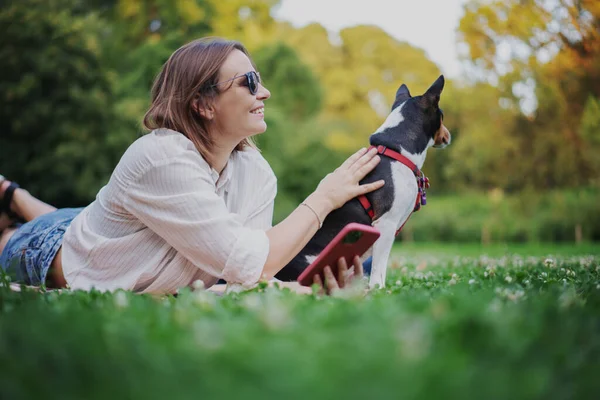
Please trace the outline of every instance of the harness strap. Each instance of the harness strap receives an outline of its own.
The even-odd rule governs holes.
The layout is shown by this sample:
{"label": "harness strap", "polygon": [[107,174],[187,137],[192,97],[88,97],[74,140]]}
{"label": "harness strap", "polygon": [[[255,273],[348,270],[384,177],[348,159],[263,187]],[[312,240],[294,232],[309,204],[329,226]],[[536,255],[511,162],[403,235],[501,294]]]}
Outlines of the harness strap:
{"label": "harness strap", "polygon": [[[425,205],[425,200],[424,196],[425,188],[429,185],[428,180],[414,163],[406,157],[399,153],[386,147],[386,146],[379,145],[377,147],[378,154],[387,156],[400,162],[409,168],[415,176],[419,188],[413,211],[410,213],[420,210],[422,204]],[[372,205],[365,195],[360,195],[358,199],[372,221],[375,215]],[[396,232],[396,237],[410,218],[410,214],[405,222]],[[371,146],[369,150],[375,147],[376,146]]]}
{"label": "harness strap", "polygon": [[370,202],[365,195],[362,195],[357,198],[369,216],[372,220],[374,217],[374,211],[372,206]]}

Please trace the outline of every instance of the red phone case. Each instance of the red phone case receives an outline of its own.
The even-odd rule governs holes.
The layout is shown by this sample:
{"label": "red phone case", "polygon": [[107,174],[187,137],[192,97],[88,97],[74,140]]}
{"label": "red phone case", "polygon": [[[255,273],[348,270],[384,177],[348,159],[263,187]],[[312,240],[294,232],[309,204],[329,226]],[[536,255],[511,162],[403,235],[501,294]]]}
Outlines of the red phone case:
{"label": "red phone case", "polygon": [[[350,223],[344,227],[307,268],[303,272],[298,278],[298,282],[304,286],[311,286],[313,283],[313,275],[318,274],[323,275],[323,270],[328,264],[337,277],[337,266],[339,258],[344,257],[349,267],[353,265],[353,260],[356,255],[361,256],[369,249],[380,236],[380,232],[375,228],[367,225],[356,223]],[[354,232],[359,232],[362,234],[355,243],[345,243],[343,238]]]}

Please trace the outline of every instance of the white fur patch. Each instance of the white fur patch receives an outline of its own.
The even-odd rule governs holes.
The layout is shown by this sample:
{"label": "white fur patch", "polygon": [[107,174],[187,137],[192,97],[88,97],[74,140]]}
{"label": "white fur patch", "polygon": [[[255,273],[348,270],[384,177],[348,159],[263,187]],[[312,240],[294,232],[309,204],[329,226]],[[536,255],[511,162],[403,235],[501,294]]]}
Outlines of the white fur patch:
{"label": "white fur patch", "polygon": [[384,288],[389,257],[395,238],[395,233],[409,217],[413,210],[418,190],[416,179],[412,171],[404,165],[399,162],[395,162],[391,164],[391,177],[394,184],[394,197],[392,205],[389,211],[382,215],[373,225],[380,231],[381,235],[375,243],[373,247],[373,256],[372,269],[369,285],[372,289],[377,285]]}
{"label": "white fur patch", "polygon": [[389,128],[397,126],[405,120],[401,112],[404,105],[404,103],[399,106],[390,113],[384,122],[377,130],[374,134],[377,134]]}
{"label": "white fur patch", "polygon": [[434,144],[434,140],[432,139],[431,138],[425,150],[421,153],[414,154],[410,153],[403,149],[402,150],[402,155],[406,156],[409,160],[411,160],[420,170],[423,167],[426,157],[427,150]]}

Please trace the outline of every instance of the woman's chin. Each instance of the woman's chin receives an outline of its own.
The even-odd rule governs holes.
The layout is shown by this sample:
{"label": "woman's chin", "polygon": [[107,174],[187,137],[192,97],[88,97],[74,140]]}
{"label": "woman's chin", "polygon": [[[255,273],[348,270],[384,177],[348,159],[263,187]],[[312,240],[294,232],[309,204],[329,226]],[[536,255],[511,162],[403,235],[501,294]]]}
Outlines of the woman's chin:
{"label": "woman's chin", "polygon": [[265,132],[267,128],[267,125],[265,121],[263,121],[254,129],[254,133],[253,136],[261,134]]}

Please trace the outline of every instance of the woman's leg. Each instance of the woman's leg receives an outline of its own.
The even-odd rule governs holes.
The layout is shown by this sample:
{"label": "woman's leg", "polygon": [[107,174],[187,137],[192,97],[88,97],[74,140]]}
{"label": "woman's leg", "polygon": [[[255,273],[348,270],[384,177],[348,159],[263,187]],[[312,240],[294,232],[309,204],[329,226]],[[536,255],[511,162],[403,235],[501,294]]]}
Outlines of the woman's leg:
{"label": "woman's leg", "polygon": [[0,254],[1,254],[8,241],[16,231],[16,228],[5,228],[0,234]]}
{"label": "woman's leg", "polygon": [[55,288],[62,288],[66,287],[67,283],[64,277],[62,269],[62,256],[61,258],[62,250],[62,245],[58,251],[56,255],[52,261],[51,266],[48,273],[49,274],[48,278],[48,286]]}
{"label": "woman's leg", "polygon": [[[11,204],[10,205],[11,210],[27,222],[31,221],[39,216],[55,211],[56,208],[34,197],[27,191],[21,188],[17,188],[14,192]],[[10,184],[10,181],[5,179],[0,182],[0,199],[4,197],[4,193]]]}
{"label": "woman's leg", "polygon": [[[42,215],[47,214],[56,210],[56,208],[34,197],[27,191],[21,188],[17,188],[14,192],[10,206],[11,211],[28,222]],[[50,273],[56,284],[65,284],[64,279],[62,276],[62,265],[60,255],[62,251],[59,250],[57,255],[52,262],[52,265]],[[16,228],[6,228],[6,226],[1,226],[0,241],[0,255],[8,241],[16,231]],[[6,190],[9,186],[11,182],[3,177],[0,180],[0,199],[3,199]],[[5,223],[7,218],[6,214],[0,215],[0,222]]]}

